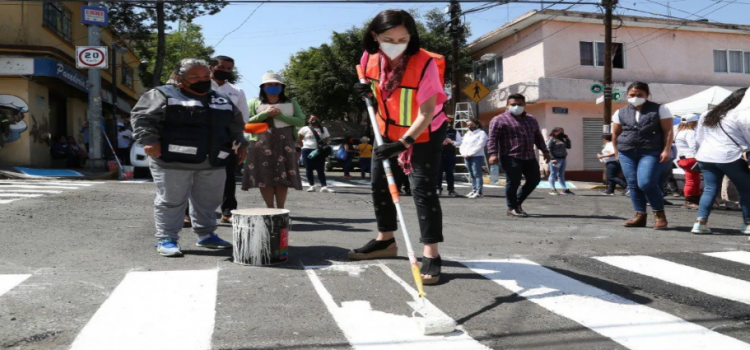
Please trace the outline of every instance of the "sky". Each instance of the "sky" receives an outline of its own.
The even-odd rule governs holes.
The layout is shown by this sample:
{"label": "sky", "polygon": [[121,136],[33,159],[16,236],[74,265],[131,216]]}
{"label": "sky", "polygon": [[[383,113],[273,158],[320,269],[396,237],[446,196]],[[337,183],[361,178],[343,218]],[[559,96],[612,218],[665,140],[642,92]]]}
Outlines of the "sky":
{"label": "sky", "polygon": [[[269,71],[277,72],[284,68],[290,57],[299,51],[329,42],[332,31],[343,31],[354,26],[358,26],[375,16],[380,11],[391,8],[416,9],[423,13],[435,8],[443,9],[447,7],[447,3],[376,4],[339,3],[335,4],[273,4],[265,3],[248,19],[257,4],[230,4],[216,15],[197,18],[195,22],[201,25],[207,45],[215,46],[216,54],[233,57],[243,78],[239,85],[245,90],[248,100],[257,96],[262,75]],[[713,22],[718,22],[750,25],[750,0],[620,0],[619,6],[637,10],[689,19],[706,18]],[[481,12],[466,14],[466,20],[470,23],[472,34],[470,41],[529,11],[542,8],[540,4],[506,4]],[[577,5],[570,10],[577,11],[598,12],[597,6]],[[615,14],[650,16],[643,13],[637,13],[619,8]],[[483,5],[483,3],[461,3],[463,10]],[[552,9],[566,9],[571,5],[556,5]],[[226,34],[236,30],[223,40],[219,42]]]}

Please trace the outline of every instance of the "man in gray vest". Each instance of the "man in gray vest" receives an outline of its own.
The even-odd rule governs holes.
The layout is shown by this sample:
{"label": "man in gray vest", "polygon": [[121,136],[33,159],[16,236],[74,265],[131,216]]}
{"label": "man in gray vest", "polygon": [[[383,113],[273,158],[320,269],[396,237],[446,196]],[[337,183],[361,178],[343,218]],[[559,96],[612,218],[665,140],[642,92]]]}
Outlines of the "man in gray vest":
{"label": "man in gray vest", "polygon": [[[221,205],[226,174],[225,170],[228,160],[244,162],[247,142],[243,137],[244,121],[240,111],[227,96],[211,89],[210,71],[207,62],[197,59],[183,59],[175,68],[172,77],[177,85],[160,86],[149,91],[141,97],[131,113],[134,130],[134,139],[144,146],[144,150],[150,158],[150,169],[157,188],[157,195],[154,203],[157,244],[157,251],[164,256],[181,256],[182,252],[177,242],[182,228],[185,208],[190,199],[194,231],[198,236],[197,246],[216,249],[231,249],[231,244],[215,235],[216,223],[215,211]],[[238,155],[237,160],[229,156],[234,153]]]}

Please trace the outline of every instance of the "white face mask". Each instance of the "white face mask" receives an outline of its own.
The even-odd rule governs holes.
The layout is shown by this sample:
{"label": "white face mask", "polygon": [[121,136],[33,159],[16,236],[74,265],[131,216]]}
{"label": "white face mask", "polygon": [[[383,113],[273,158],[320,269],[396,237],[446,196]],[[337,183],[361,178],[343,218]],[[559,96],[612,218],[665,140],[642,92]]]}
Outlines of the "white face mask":
{"label": "white face mask", "polygon": [[406,50],[409,44],[396,44],[380,42],[379,44],[381,50],[386,56],[392,60],[402,55]]}
{"label": "white face mask", "polygon": [[634,97],[632,98],[628,98],[628,102],[634,106],[635,107],[637,107],[645,103],[647,99],[639,97]]}
{"label": "white face mask", "polygon": [[509,109],[512,115],[520,115],[524,113],[525,109],[525,107],[523,106],[511,106]]}

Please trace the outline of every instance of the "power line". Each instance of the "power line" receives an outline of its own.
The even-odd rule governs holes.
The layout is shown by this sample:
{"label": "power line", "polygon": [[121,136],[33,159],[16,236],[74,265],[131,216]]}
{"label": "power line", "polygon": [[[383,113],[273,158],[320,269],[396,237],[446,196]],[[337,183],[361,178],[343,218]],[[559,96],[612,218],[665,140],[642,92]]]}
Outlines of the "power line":
{"label": "power line", "polygon": [[260,3],[245,19],[238,27],[224,35],[214,46],[214,48],[218,47],[219,44],[229,35],[235,32],[241,28],[257,11],[260,7],[264,5],[264,3]]}

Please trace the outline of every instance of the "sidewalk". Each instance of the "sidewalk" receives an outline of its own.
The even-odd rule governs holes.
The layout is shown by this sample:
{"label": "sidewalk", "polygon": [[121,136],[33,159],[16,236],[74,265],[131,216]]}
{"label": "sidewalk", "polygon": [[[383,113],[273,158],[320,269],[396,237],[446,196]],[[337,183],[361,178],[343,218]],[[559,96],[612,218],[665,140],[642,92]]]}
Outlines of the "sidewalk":
{"label": "sidewalk", "polygon": [[56,179],[79,180],[104,180],[111,179],[115,180],[119,177],[117,171],[111,172],[102,170],[100,171],[92,171],[85,169],[50,169],[38,168],[16,167],[0,167],[0,179]]}

